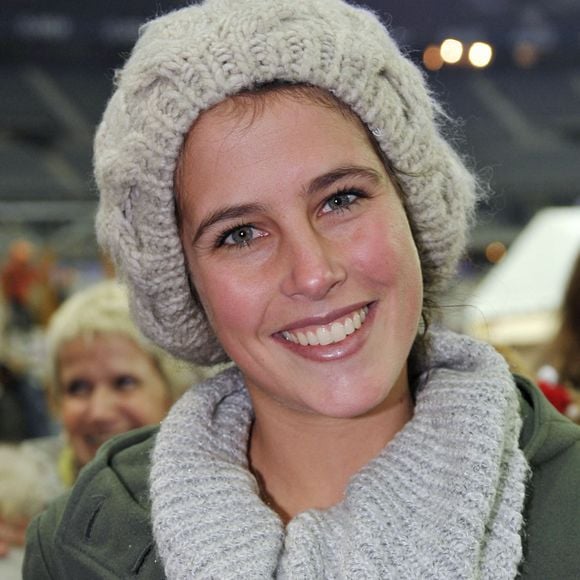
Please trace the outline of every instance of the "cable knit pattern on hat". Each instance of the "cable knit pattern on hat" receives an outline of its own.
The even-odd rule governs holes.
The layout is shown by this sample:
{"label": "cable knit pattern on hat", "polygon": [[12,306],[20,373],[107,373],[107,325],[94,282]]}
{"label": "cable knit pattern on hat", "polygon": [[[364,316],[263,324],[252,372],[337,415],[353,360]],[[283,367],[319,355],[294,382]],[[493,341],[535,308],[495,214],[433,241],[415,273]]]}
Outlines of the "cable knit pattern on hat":
{"label": "cable knit pattern on hat", "polygon": [[521,422],[516,388],[505,362],[491,347],[446,331],[433,335],[432,369],[418,395],[415,415],[379,455],[350,480],[343,502],[328,510],[309,510],[293,518],[285,530],[279,518],[259,499],[257,482],[248,469],[247,448],[253,410],[239,370],[232,368],[183,396],[162,424],[153,454],[151,477],[152,518],[155,541],[169,579],[215,578],[366,579],[514,579],[522,553],[521,536],[522,512],[528,466],[518,443]]}
{"label": "cable knit pattern on hat", "polygon": [[312,84],[327,90],[349,105],[372,131],[381,149],[392,163],[403,190],[403,201],[419,246],[426,295],[438,293],[455,271],[457,260],[464,249],[466,229],[474,209],[476,190],[474,179],[440,133],[438,120],[442,114],[427,88],[421,71],[404,55],[373,13],[335,0],[208,0],[162,16],[144,26],[130,58],[117,76],[117,88],[108,105],[95,139],[95,175],[100,194],[97,228],[99,242],[110,252],[131,289],[133,310],[144,333],[172,353],[193,362],[212,364],[227,358],[192,297],[175,218],[173,175],[185,135],[201,112],[232,95],[273,81]]}

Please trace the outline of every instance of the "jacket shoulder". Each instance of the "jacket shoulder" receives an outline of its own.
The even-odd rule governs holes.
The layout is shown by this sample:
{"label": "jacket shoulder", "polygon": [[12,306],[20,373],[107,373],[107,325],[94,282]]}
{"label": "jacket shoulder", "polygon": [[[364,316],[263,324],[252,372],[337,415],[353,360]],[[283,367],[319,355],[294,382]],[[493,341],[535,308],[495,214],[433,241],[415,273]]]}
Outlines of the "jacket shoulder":
{"label": "jacket shoulder", "polygon": [[556,410],[539,389],[531,381],[519,376],[515,376],[516,384],[519,392],[523,424],[520,440],[520,445],[531,465],[540,465],[550,460],[559,454],[575,447],[580,440],[580,426],[574,423]]}
{"label": "jacket shoulder", "polygon": [[120,577],[164,578],[163,570],[155,551],[151,528],[148,489],[150,457],[158,427],[147,427],[116,437],[102,446],[94,460],[82,470],[75,485],[69,493],[52,503],[47,510],[38,516],[29,527],[23,574],[24,579],[54,578],[62,579],[116,579]]}
{"label": "jacket shoulder", "polygon": [[524,559],[522,567],[522,578],[530,579],[557,578],[577,578],[580,571],[580,553],[578,549],[580,542],[580,428],[558,412],[547,400],[537,387],[524,379],[517,378],[516,382],[521,396],[523,427],[520,443],[532,470],[527,485],[523,541],[524,549]]}

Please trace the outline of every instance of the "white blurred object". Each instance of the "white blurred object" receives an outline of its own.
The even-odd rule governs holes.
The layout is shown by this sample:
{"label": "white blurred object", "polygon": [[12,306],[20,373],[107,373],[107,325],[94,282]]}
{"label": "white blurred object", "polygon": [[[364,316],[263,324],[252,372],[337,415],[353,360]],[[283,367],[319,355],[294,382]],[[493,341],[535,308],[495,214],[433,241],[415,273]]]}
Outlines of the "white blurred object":
{"label": "white blurred object", "polygon": [[40,444],[49,438],[33,439],[17,444],[0,443],[0,518],[8,522],[17,520],[21,518],[30,519],[45,508],[47,504],[64,490],[63,486],[58,477],[55,458],[48,454]]}
{"label": "white blurred object", "polygon": [[17,547],[19,548],[12,548],[8,555],[6,557],[0,558],[0,578],[3,580],[22,580],[22,568],[24,557],[24,548]]}
{"label": "white blurred object", "polygon": [[498,345],[534,345],[548,340],[558,327],[558,312],[571,271],[580,248],[580,207],[560,207],[545,209],[537,213],[512,244],[504,258],[490,270],[468,301],[470,308],[466,308],[464,327],[467,332]]}
{"label": "white blurred object", "polygon": [[557,385],[559,380],[558,373],[555,368],[550,365],[543,365],[536,373],[537,380],[553,385]]}

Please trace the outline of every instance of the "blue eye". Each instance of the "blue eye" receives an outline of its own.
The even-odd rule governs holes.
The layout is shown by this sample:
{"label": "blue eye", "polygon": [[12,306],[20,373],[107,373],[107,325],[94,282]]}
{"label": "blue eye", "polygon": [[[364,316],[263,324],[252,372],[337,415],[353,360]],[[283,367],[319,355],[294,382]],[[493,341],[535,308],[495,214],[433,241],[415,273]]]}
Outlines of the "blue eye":
{"label": "blue eye", "polygon": [[252,240],[254,236],[254,232],[252,226],[243,226],[235,229],[223,240],[223,243],[227,245],[246,245]]}
{"label": "blue eye", "polygon": [[218,247],[241,248],[250,246],[257,238],[261,237],[266,234],[259,230],[254,226],[250,224],[242,224],[227,230],[220,235],[217,240],[215,246]]}
{"label": "blue eye", "polygon": [[347,210],[360,199],[364,195],[356,190],[349,190],[336,193],[327,198],[324,203],[322,209],[322,213],[341,212]]}

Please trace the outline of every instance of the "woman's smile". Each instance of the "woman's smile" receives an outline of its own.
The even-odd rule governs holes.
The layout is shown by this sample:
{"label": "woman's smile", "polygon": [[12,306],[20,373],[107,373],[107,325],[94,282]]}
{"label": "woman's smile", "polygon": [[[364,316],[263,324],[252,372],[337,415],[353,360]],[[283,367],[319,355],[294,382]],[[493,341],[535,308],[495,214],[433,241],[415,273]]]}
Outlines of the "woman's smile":
{"label": "woman's smile", "polygon": [[338,310],[326,317],[305,319],[290,325],[288,329],[273,335],[274,340],[294,354],[307,360],[324,363],[348,358],[356,354],[364,345],[370,334],[376,301],[362,306],[348,309],[347,314],[338,314]]}
{"label": "woman's smile", "polygon": [[369,308],[365,306],[348,315],[335,320],[332,323],[321,325],[304,326],[300,325],[300,329],[284,331],[281,333],[284,338],[290,342],[304,346],[324,346],[344,341],[346,337],[354,333],[360,329],[365,320]]}

